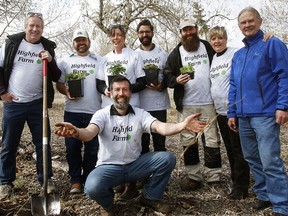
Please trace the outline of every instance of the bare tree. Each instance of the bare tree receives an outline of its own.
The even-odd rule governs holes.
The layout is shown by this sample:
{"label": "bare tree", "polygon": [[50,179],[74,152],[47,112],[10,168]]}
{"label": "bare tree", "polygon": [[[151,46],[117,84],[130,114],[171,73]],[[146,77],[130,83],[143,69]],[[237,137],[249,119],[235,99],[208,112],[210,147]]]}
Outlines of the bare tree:
{"label": "bare tree", "polygon": [[[213,13],[209,10],[205,9],[207,13],[203,12],[202,2],[206,2],[211,0],[196,1],[189,0],[176,2],[172,0],[148,0],[144,1],[134,0],[114,0],[116,1],[99,0],[97,6],[94,5],[88,0],[83,3],[83,15],[92,25],[94,30],[99,29],[107,35],[110,26],[116,24],[121,24],[129,32],[126,38],[126,42],[131,48],[135,48],[137,41],[136,27],[138,22],[143,19],[147,19],[151,20],[155,27],[155,38],[154,40],[161,44],[163,48],[169,51],[179,42],[179,20],[184,17],[189,16],[193,17],[193,14],[197,14],[202,20],[198,19],[200,29],[206,33],[209,27],[208,22],[212,22],[217,17],[225,18],[225,16],[220,14],[218,10]],[[221,9],[224,13],[225,10]]]}
{"label": "bare tree", "polygon": [[270,32],[274,34],[280,38],[287,44],[288,44],[288,18],[287,14],[288,8],[287,1],[281,0],[266,0],[264,5],[262,9],[261,10],[261,15],[263,19],[263,22],[262,27],[265,32]]}
{"label": "bare tree", "polygon": [[8,34],[9,29],[14,23],[14,22],[18,20],[21,15],[23,15],[23,11],[27,11],[31,4],[31,0],[0,0],[0,27],[1,25],[0,32],[0,38],[3,38],[3,36]]}

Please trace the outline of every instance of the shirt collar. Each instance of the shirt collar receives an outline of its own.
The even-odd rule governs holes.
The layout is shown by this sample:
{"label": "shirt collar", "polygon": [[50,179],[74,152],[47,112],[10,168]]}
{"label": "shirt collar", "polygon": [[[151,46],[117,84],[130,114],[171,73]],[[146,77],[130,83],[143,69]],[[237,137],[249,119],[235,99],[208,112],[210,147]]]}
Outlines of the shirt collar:
{"label": "shirt collar", "polygon": [[[157,46],[153,43],[152,42],[152,46],[150,50],[148,51],[151,51]],[[143,49],[144,51],[142,43],[139,47],[142,51]]]}
{"label": "shirt collar", "polygon": [[[120,115],[116,109],[114,105],[111,105],[110,112],[111,117],[112,115],[116,115],[120,116]],[[128,115],[129,113],[134,114],[135,114],[135,113],[131,105],[129,105],[127,112],[125,115]]]}

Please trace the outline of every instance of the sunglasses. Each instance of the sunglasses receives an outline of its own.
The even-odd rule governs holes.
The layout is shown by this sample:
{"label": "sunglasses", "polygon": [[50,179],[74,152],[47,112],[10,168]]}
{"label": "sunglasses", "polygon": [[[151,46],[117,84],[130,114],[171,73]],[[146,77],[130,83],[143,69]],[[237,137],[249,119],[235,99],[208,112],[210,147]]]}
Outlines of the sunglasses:
{"label": "sunglasses", "polygon": [[42,13],[28,12],[26,16],[29,17],[34,17],[34,16],[38,17],[43,18],[43,17]]}

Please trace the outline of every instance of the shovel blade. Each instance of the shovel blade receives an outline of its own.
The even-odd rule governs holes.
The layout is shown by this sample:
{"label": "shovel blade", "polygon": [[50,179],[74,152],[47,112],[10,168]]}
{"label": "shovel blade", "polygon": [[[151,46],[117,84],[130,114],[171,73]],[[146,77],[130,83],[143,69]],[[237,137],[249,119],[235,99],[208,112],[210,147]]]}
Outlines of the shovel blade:
{"label": "shovel blade", "polygon": [[31,197],[31,212],[33,216],[53,215],[59,215],[61,211],[60,201],[60,197],[59,194],[47,194],[47,196],[46,197],[42,197],[36,194],[33,194]]}

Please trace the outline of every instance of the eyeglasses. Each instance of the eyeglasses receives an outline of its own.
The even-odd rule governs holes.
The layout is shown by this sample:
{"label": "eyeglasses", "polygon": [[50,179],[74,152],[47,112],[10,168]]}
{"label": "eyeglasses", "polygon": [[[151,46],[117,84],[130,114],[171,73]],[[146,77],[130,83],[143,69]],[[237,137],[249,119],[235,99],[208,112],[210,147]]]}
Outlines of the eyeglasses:
{"label": "eyeglasses", "polygon": [[29,17],[34,17],[34,16],[38,17],[43,18],[43,17],[42,13],[28,12],[26,16]]}
{"label": "eyeglasses", "polygon": [[152,33],[153,32],[148,30],[146,31],[139,31],[138,34],[141,35],[147,34],[145,35],[147,35]]}

